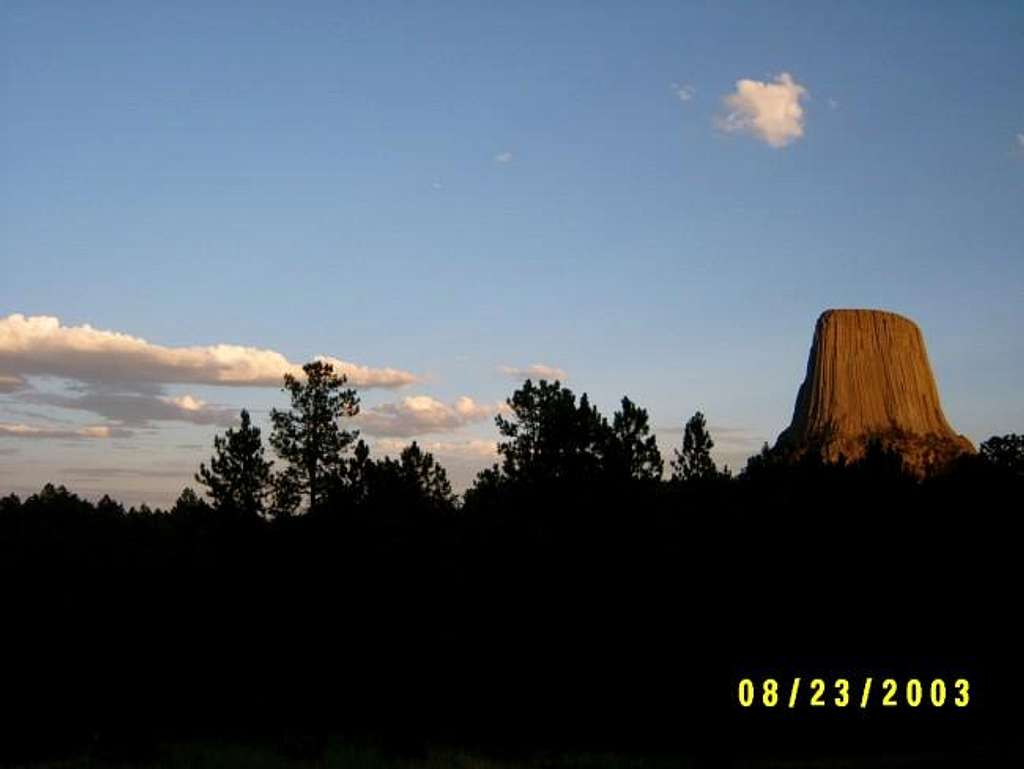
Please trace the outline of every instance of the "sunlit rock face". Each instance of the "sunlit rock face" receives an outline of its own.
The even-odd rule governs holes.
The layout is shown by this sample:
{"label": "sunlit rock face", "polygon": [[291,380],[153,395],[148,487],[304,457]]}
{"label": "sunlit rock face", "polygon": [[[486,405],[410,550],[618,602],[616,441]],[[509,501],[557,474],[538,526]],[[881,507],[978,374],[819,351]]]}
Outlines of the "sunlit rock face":
{"label": "sunlit rock face", "polygon": [[913,321],[894,313],[877,310],[843,309],[825,311],[817,321],[805,379],[798,392],[792,423],[779,437],[775,450],[795,459],[808,451],[819,451],[827,461],[861,458],[870,440],[877,439],[886,447],[900,452],[907,467],[919,476],[939,469],[960,454],[975,452],[968,439],[954,431],[944,417],[921,331]]}

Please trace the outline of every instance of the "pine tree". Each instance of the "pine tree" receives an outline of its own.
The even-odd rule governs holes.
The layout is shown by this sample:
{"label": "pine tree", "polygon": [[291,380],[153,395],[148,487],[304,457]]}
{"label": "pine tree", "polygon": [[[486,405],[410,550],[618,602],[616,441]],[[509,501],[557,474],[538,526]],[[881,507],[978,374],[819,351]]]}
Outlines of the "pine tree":
{"label": "pine tree", "polygon": [[551,383],[541,379],[536,385],[528,380],[507,400],[508,416],[500,414],[494,420],[503,439],[498,445],[498,452],[502,459],[502,476],[514,481],[545,482],[556,480],[584,481],[599,478],[604,469],[610,430],[607,421],[590,402],[586,393],[581,396],[578,403],[573,392],[556,381]]}
{"label": "pine tree", "polygon": [[628,397],[623,397],[620,410],[614,414],[611,429],[608,457],[609,471],[618,477],[644,481],[656,481],[661,479],[663,471],[663,460],[654,435],[650,434],[647,411],[637,406]]}
{"label": "pine tree", "polygon": [[277,481],[285,499],[295,499],[297,495],[306,495],[311,510],[322,505],[332,485],[343,479],[346,469],[345,451],[358,436],[358,431],[342,429],[338,420],[357,416],[360,402],[354,389],[345,389],[346,376],[335,373],[332,365],[324,361],[315,361],[304,365],[305,382],[289,374],[285,374],[283,390],[290,394],[292,408],[288,411],[271,410],[273,427],[270,442],[279,456],[287,463],[287,467]]}
{"label": "pine tree", "polygon": [[719,475],[710,453],[714,444],[707,427],[704,415],[699,411],[685,424],[682,451],[675,450],[672,462],[672,481],[711,480]]}
{"label": "pine tree", "polygon": [[214,438],[214,454],[208,467],[203,463],[194,479],[205,487],[215,509],[239,513],[266,514],[265,504],[271,481],[270,469],[273,463],[264,459],[264,451],[259,427],[252,426],[249,413],[242,409],[239,429],[228,429],[223,436],[219,435]]}
{"label": "pine tree", "polygon": [[404,482],[431,505],[439,509],[445,509],[453,506],[455,499],[445,468],[436,461],[432,453],[422,451],[417,442],[414,441],[401,452],[399,463]]}

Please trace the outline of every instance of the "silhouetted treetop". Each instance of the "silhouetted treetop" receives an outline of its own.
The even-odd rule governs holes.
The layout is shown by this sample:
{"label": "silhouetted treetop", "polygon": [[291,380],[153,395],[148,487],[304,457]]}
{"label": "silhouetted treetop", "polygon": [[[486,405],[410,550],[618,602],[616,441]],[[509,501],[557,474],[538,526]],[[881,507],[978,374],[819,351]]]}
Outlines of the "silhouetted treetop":
{"label": "silhouetted treetop", "polygon": [[[265,460],[260,429],[252,424],[248,411],[241,410],[239,429],[229,428],[223,436],[219,435],[214,438],[214,454],[208,467],[202,463],[194,479],[206,488],[216,510],[229,512],[262,515],[266,512],[265,502],[270,489],[272,461]],[[188,505],[193,500],[184,500]]]}
{"label": "silhouetted treetop", "polygon": [[650,482],[660,480],[663,473],[663,460],[654,435],[650,434],[650,430],[647,411],[637,406],[627,397],[623,397],[620,410],[614,414],[610,433],[607,453],[608,469],[611,474],[623,478]]}
{"label": "silhouetted treetop", "polygon": [[356,416],[359,411],[359,400],[355,390],[345,387],[347,380],[344,375],[335,373],[332,365],[323,361],[315,361],[302,366],[307,378],[303,381],[289,374],[285,374],[283,390],[289,393],[292,407],[289,411],[271,410],[273,429],[270,441],[277,454],[288,464],[275,480],[278,512],[285,512],[288,504],[305,494],[311,510],[319,507],[326,499],[328,487],[344,479],[346,450],[358,436],[358,431],[342,429],[340,420]]}
{"label": "silhouetted treetop", "polygon": [[415,440],[401,452],[399,463],[403,480],[431,503],[441,508],[454,505],[455,499],[445,468],[436,461],[432,453],[423,451]]}
{"label": "silhouetted treetop", "polygon": [[703,414],[699,410],[686,423],[683,436],[682,450],[675,450],[671,466],[673,470],[672,480],[679,481],[710,480],[716,478],[719,474],[710,453],[714,445]]}
{"label": "silhouetted treetop", "polygon": [[1016,476],[1024,476],[1024,435],[1010,433],[1002,436],[993,436],[981,444],[979,450],[982,457],[995,468]]}
{"label": "silhouetted treetop", "polygon": [[556,381],[551,383],[541,379],[535,386],[529,379],[507,401],[511,414],[506,416],[499,414],[495,421],[503,440],[498,445],[498,452],[502,460],[501,469],[505,477],[513,481],[536,482],[560,479],[581,480],[600,477],[609,443],[609,428],[607,422],[590,402],[586,393],[581,396],[578,403],[573,392]]}

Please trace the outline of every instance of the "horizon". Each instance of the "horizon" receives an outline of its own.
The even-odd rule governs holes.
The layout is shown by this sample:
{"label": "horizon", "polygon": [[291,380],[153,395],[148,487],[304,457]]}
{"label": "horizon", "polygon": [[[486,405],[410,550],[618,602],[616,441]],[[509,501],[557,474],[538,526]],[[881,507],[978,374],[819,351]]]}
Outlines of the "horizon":
{"label": "horizon", "polygon": [[994,434],[1023,433],[1024,200],[1024,9],[1019,4],[753,7],[735,4],[529,4],[515,9],[450,3],[259,5],[241,15],[222,4],[113,3],[99,10],[72,3],[10,2],[0,12],[2,130],[0,204],[0,492],[33,493],[50,481],[85,496],[167,508],[211,454],[213,440],[247,408],[267,439],[269,407],[287,407],[280,375],[324,355],[356,384],[363,402],[358,427],[378,457],[416,440],[446,467],[460,492],[494,458],[494,414],[523,379],[558,379],[610,417],[624,395],[647,410],[663,456],[679,445],[684,421],[699,409],[709,421],[717,462],[737,470],[789,424],[818,316],[829,308],[879,308],[906,316],[921,328],[947,420],[976,445]]}

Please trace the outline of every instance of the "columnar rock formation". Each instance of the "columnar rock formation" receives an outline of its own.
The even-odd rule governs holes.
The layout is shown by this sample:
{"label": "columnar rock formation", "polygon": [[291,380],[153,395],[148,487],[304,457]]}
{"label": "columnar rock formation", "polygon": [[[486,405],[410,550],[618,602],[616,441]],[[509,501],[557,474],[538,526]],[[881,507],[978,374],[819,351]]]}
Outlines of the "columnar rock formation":
{"label": "columnar rock formation", "polygon": [[906,466],[920,475],[947,463],[959,454],[975,452],[969,440],[953,431],[943,415],[921,332],[913,321],[893,313],[875,310],[828,310],[818,318],[804,381],[799,390],[791,424],[780,436],[775,449],[792,458],[816,450],[828,461],[859,459],[873,438],[902,455]]}

